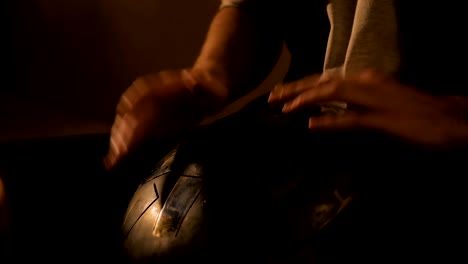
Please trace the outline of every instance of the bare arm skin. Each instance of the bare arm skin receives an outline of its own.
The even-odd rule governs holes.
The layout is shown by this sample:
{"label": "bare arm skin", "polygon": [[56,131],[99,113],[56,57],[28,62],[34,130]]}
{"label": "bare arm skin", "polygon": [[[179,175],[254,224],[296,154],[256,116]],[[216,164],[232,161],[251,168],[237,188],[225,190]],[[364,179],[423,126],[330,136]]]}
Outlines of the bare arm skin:
{"label": "bare arm skin", "polygon": [[272,14],[268,10],[252,13],[242,8],[223,7],[214,17],[208,31],[205,42],[193,66],[187,69],[169,70],[138,77],[122,95],[117,107],[117,113],[111,131],[109,152],[104,159],[104,163],[107,169],[111,169],[135,149],[151,138],[161,140],[178,134],[197,124],[207,116],[219,112],[229,103],[257,87],[269,74],[275,65],[281,53],[282,41],[276,30]]}
{"label": "bare arm skin", "polygon": [[223,105],[234,100],[255,88],[266,78],[273,68],[280,56],[282,45],[282,40],[280,35],[275,32],[276,28],[271,14],[266,14],[263,16],[254,15],[240,8],[227,7],[221,9],[214,18],[209,29],[206,39],[199,56],[195,62],[192,70],[196,72],[202,72],[205,78],[215,80],[221,86],[213,87],[204,87],[209,90],[209,94],[214,94]]}

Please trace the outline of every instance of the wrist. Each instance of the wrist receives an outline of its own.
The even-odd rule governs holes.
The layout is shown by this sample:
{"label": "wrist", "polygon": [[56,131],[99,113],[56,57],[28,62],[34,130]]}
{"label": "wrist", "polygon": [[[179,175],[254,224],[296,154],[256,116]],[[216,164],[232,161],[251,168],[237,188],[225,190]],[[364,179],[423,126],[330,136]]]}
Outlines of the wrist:
{"label": "wrist", "polygon": [[192,68],[184,70],[184,78],[188,84],[187,86],[194,98],[197,107],[208,114],[212,114],[222,110],[227,103],[229,98],[228,85],[226,81],[225,74],[215,68],[203,67],[196,66]]}

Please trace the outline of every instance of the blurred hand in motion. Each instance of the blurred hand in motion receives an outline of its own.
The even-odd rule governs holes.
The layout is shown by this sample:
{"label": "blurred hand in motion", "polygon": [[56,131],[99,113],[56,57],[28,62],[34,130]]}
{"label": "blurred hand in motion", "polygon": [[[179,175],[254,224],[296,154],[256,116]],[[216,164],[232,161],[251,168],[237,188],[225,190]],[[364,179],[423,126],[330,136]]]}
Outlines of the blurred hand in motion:
{"label": "blurred hand in motion", "polygon": [[334,101],[346,102],[349,110],[342,114],[313,117],[309,118],[309,129],[331,129],[370,128],[380,130],[402,138],[410,142],[438,148],[468,146],[468,125],[466,107],[467,97],[437,96],[426,94],[414,88],[406,86],[387,76],[372,70],[368,70],[344,77],[330,75],[322,77],[318,75],[310,76],[298,81],[278,85],[271,93],[269,99],[270,103],[283,105],[283,112],[288,113],[306,110],[319,104]]}
{"label": "blurred hand in motion", "polygon": [[107,170],[111,170],[148,139],[162,140],[174,137],[201,121],[206,114],[221,109],[224,97],[222,84],[205,72],[186,69],[180,70],[169,70],[143,76],[136,79],[121,96],[117,106],[115,119],[111,129],[109,150],[104,159],[104,164]]}

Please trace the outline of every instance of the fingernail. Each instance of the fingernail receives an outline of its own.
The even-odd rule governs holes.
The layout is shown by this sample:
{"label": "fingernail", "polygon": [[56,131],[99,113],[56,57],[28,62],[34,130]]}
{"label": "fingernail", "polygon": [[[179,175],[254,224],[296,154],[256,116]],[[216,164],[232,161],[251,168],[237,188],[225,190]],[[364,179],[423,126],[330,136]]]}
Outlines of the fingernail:
{"label": "fingernail", "polygon": [[271,92],[268,98],[268,102],[270,102],[274,101],[275,97],[275,95]]}
{"label": "fingernail", "polygon": [[282,112],[289,112],[293,107],[293,103],[288,103],[284,104],[283,109],[282,107]]}
{"label": "fingernail", "polygon": [[277,85],[271,90],[268,100],[268,102],[270,102],[280,99],[282,94],[281,89],[280,91],[281,85]]}

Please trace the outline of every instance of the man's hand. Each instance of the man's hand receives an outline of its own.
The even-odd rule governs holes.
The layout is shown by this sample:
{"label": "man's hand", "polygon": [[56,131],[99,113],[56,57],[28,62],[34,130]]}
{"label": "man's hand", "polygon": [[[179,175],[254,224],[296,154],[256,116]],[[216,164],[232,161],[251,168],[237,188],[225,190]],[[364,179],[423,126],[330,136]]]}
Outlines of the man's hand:
{"label": "man's hand", "polygon": [[104,165],[109,170],[122,160],[148,139],[162,140],[173,137],[201,121],[205,114],[220,108],[223,96],[223,87],[214,79],[200,71],[186,70],[173,70],[171,71],[164,71],[140,77],[134,81],[130,87],[123,93],[117,106],[116,117],[111,129],[109,152],[104,159]]}
{"label": "man's hand", "polygon": [[340,101],[348,103],[348,111],[343,114],[314,117],[309,118],[309,129],[316,129],[373,128],[398,136],[411,142],[434,147],[457,147],[461,145],[468,145],[468,124],[465,104],[466,98],[460,97],[441,97],[425,94],[413,88],[401,84],[391,78],[373,71],[366,71],[344,78],[333,76],[312,76],[290,83],[278,85],[270,94],[269,103],[283,104],[283,112],[287,113],[305,110],[310,107],[315,107],[320,104],[332,101]]}

